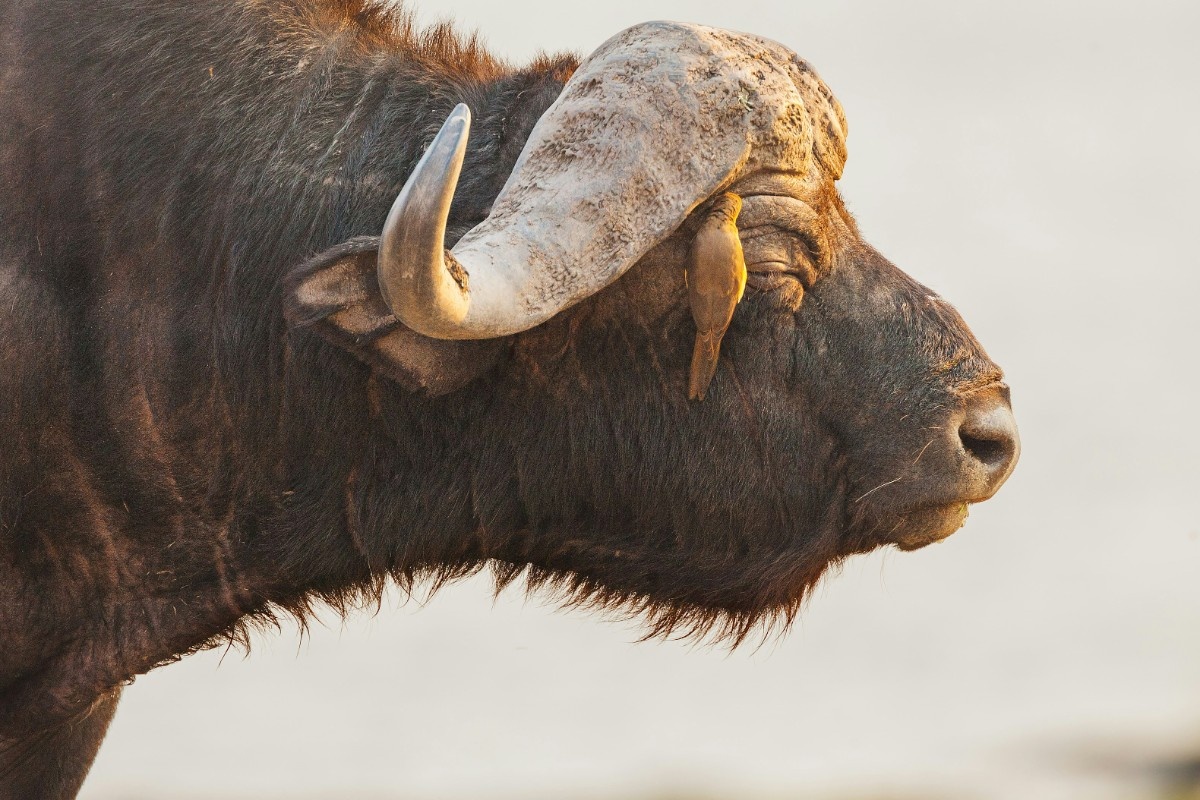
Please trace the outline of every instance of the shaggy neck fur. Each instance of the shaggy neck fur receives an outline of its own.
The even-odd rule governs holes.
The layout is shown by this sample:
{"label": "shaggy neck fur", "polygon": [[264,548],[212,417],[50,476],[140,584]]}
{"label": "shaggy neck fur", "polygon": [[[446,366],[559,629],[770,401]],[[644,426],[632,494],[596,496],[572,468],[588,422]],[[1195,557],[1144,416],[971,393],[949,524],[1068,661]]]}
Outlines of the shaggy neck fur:
{"label": "shaggy neck fur", "polygon": [[[244,634],[244,625],[327,601],[339,608],[377,595],[386,579],[445,581],[493,564],[500,585],[525,574],[531,587],[550,583],[572,601],[644,613],[654,633],[714,631],[737,641],[762,620],[788,621],[826,565],[864,545],[843,541],[846,487],[835,435],[812,409],[801,379],[776,387],[802,415],[761,407],[728,365],[731,390],[691,409],[684,388],[690,338],[680,270],[637,268],[603,293],[513,341],[486,383],[435,400],[404,391],[328,341],[283,323],[282,278],[313,254],[356,236],[375,235],[417,158],[456,102],[468,103],[477,118],[450,222],[452,239],[485,217],[537,119],[558,94],[577,62],[567,56],[512,70],[442,27],[418,35],[405,18],[354,2],[51,2],[19,3],[4,42],[0,160],[10,192],[0,203],[5,249],[0,258],[0,371],[0,440],[10,444],[0,472],[0,738],[20,736],[73,716],[123,681],[188,652]],[[730,346],[729,365],[770,362],[771,373],[789,377],[798,369],[788,329],[777,340]],[[683,264],[687,230],[657,248],[665,264]],[[767,326],[765,308],[742,312],[737,325]]]}
{"label": "shaggy neck fur", "polygon": [[[386,568],[413,569],[470,556],[468,544],[442,550],[389,529],[391,542],[368,541],[381,526],[352,512],[363,490],[377,488],[357,463],[371,454],[368,370],[320,341],[287,338],[278,298],[283,274],[311,254],[353,235],[376,234],[403,180],[450,108],[463,101],[476,110],[477,124],[452,220],[461,229],[483,218],[533,125],[574,69],[574,58],[540,59],[522,71],[509,68],[443,26],[418,34],[406,16],[350,1],[160,3],[150,0],[116,4],[18,3],[3,47],[4,106],[16,114],[0,123],[7,195],[0,212],[6,235],[0,270],[0,342],[0,437],[11,450],[0,468],[0,736],[32,731],[86,708],[100,693],[155,665],[229,634],[247,614],[269,615],[273,604],[300,611],[311,593],[337,602],[356,586],[375,586]],[[425,508],[457,532],[475,528],[468,520]]]}

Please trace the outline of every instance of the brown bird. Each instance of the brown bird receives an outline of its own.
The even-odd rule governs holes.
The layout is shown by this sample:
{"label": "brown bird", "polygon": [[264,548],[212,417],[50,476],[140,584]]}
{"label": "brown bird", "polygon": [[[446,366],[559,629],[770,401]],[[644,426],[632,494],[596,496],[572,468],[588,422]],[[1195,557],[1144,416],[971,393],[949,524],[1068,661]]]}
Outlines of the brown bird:
{"label": "brown bird", "polygon": [[737,194],[725,192],[714,201],[692,243],[685,275],[691,309],[697,330],[689,378],[689,399],[703,399],[716,370],[721,342],[745,289],[747,276],[742,247],[735,223],[743,202]]}

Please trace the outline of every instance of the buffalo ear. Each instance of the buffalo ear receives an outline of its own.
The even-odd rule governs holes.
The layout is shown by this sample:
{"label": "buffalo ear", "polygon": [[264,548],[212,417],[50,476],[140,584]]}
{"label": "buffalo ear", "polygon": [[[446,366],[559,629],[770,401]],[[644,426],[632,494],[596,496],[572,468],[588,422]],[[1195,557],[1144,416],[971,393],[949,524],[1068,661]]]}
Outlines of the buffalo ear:
{"label": "buffalo ear", "polygon": [[444,340],[425,337],[404,326],[392,313],[382,298],[377,281],[377,256],[379,237],[356,237],[319,254],[289,273],[285,282],[284,315],[292,328],[308,328],[359,358],[409,391],[435,396],[455,391],[489,370],[506,349],[507,339],[471,340]]}

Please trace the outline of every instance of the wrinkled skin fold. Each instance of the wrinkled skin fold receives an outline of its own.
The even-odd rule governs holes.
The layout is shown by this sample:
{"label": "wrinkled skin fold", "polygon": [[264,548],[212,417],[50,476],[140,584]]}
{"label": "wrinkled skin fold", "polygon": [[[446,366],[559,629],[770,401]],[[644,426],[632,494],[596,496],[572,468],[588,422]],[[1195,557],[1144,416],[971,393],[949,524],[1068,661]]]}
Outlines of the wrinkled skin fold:
{"label": "wrinkled skin fold", "polygon": [[[1012,470],[1019,448],[1002,376],[954,309],[865,244],[834,186],[846,157],[844,114],[811,66],[769,39],[661,22],[624,31],[583,62],[566,55],[511,69],[445,28],[419,33],[400,15],[353,0],[90,4],[7,0],[0,50],[0,164],[6,189],[0,205],[0,478],[0,797],[37,784],[42,797],[72,797],[87,770],[125,681],[197,649],[244,638],[248,627],[328,601],[343,610],[378,596],[387,581],[440,583],[490,567],[500,586],[519,579],[581,605],[638,615],[649,634],[710,635],[732,642],[792,620],[815,581],[842,558],[889,544],[913,550],[957,530],[969,504],[990,498]],[[714,199],[727,190],[744,200],[734,231],[748,272],[702,403],[687,400],[696,329],[683,271]],[[391,271],[380,266],[388,216],[432,139],[461,102],[473,116],[459,175],[431,174],[431,203]],[[429,286],[469,294],[461,318],[428,310]]]}

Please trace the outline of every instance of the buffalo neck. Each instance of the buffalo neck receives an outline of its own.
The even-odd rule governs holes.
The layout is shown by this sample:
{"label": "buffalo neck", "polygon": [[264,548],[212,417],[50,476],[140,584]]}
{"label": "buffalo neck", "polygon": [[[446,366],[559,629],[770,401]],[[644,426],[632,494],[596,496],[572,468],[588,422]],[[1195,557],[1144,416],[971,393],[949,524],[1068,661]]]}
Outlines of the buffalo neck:
{"label": "buffalo neck", "polygon": [[[247,619],[268,619],[281,610],[303,614],[315,598],[341,603],[378,587],[386,574],[417,573],[433,564],[465,564],[486,553],[469,542],[480,523],[462,500],[470,480],[455,460],[454,408],[439,426],[422,425],[415,408],[432,402],[381,386],[368,367],[314,337],[288,336],[281,309],[281,276],[308,256],[354,235],[378,234],[391,201],[445,115],[459,101],[472,106],[478,120],[450,222],[463,230],[486,215],[538,117],[557,95],[576,61],[569,57],[539,60],[522,71],[509,69],[444,27],[422,35],[378,10],[354,3],[301,2],[272,17],[261,4],[206,1],[179,5],[147,1],[116,4],[46,3],[13,37],[42,74],[21,84],[20,115],[3,123],[5,146],[39,152],[31,172],[15,176],[2,220],[10,229],[27,231],[26,269],[16,276],[36,310],[27,329],[38,348],[15,352],[4,396],[20,399],[0,423],[13,454],[0,477],[0,590],[32,599],[0,603],[0,609],[20,609],[20,619],[0,617],[0,735],[34,730],[84,709],[99,693],[187,652],[244,635]],[[419,498],[413,487],[432,484],[442,493]]]}

